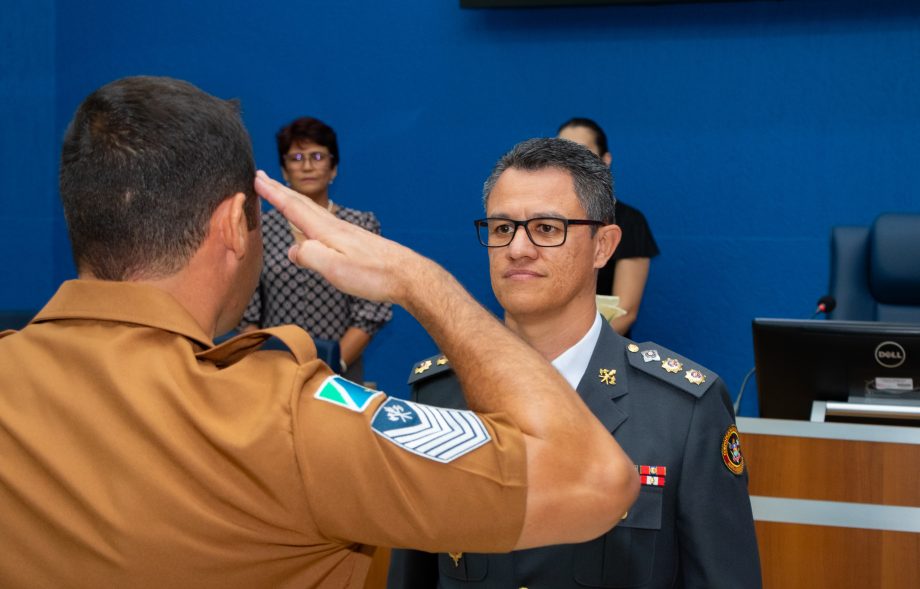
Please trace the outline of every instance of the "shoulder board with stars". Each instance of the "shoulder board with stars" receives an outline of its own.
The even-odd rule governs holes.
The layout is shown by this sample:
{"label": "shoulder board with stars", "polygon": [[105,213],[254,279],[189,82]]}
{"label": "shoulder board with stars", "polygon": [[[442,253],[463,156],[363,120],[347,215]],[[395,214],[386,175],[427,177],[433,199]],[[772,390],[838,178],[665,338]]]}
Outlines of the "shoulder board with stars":
{"label": "shoulder board with stars", "polygon": [[448,360],[445,355],[439,354],[413,364],[408,380],[408,384],[412,384],[419,381],[434,375],[439,374],[452,369]]}
{"label": "shoulder board with stars", "polygon": [[627,345],[627,355],[629,363],[635,368],[670,384],[696,397],[701,397],[719,377],[717,374],[675,353],[652,342],[646,342],[641,344],[631,343]]}

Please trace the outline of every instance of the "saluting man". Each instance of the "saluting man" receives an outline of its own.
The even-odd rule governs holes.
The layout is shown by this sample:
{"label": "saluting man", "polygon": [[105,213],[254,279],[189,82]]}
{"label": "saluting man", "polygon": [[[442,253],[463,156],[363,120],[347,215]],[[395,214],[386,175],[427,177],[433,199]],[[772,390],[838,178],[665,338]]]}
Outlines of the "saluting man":
{"label": "saluting man", "polygon": [[[481,245],[487,247],[493,291],[505,312],[505,324],[545,357],[565,377],[634,462],[642,483],[638,498],[616,527],[593,541],[498,554],[394,552],[390,571],[389,588],[518,587],[541,588],[593,587],[668,588],[675,587],[756,588],[761,586],[760,566],[741,444],[726,387],[716,374],[655,343],[636,344],[617,334],[596,310],[595,277],[616,248],[622,234],[615,222],[611,173],[604,163],[586,148],[562,139],[533,139],[518,144],[498,162],[484,186],[485,219],[476,221]],[[448,357],[440,355],[414,365],[410,377],[415,401],[446,407],[464,407],[459,384]]]}

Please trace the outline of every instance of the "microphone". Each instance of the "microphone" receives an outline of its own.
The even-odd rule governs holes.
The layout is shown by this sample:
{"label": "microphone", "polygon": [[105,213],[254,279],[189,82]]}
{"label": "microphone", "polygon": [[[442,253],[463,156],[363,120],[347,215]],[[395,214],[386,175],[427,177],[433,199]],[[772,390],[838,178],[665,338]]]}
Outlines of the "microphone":
{"label": "microphone", "polygon": [[[813,319],[820,315],[829,313],[835,309],[837,303],[835,298],[831,295],[823,295],[817,302],[816,310],[810,318]],[[745,376],[742,382],[738,396],[733,405],[734,411],[737,415],[745,388],[750,378],[755,374],[756,366],[751,368],[749,372]]]}
{"label": "microphone", "polygon": [[824,295],[818,300],[816,310],[810,319],[813,319],[822,313],[825,314],[832,312],[836,307],[836,299],[830,295]]}

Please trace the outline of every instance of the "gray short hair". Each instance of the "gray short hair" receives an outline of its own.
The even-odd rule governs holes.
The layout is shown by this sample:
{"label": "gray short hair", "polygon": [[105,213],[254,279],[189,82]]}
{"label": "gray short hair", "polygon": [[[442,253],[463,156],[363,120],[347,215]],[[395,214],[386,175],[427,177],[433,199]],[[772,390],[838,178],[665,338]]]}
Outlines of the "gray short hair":
{"label": "gray short hair", "polygon": [[556,168],[569,172],[572,178],[576,194],[589,219],[609,224],[615,223],[615,198],[613,192],[613,180],[610,170],[605,163],[586,147],[568,140],[556,138],[534,138],[519,143],[499,159],[483,186],[483,206],[487,206],[489,197],[501,174],[508,169],[515,169],[527,171],[536,171],[548,168]]}

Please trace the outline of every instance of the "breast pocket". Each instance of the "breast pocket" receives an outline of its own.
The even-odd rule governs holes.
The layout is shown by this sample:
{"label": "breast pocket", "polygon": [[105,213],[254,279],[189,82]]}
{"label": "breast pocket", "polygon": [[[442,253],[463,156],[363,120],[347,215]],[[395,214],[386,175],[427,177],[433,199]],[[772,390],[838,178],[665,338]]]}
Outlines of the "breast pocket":
{"label": "breast pocket", "polygon": [[630,509],[626,518],[611,531],[597,539],[577,547],[574,559],[574,577],[577,582],[588,587],[621,588],[640,586],[647,583],[652,573],[657,539],[661,529],[662,507],[662,488],[643,487],[636,501]]}

